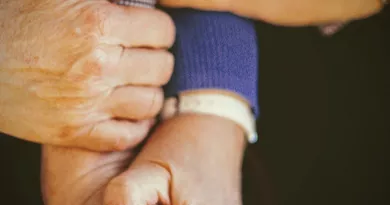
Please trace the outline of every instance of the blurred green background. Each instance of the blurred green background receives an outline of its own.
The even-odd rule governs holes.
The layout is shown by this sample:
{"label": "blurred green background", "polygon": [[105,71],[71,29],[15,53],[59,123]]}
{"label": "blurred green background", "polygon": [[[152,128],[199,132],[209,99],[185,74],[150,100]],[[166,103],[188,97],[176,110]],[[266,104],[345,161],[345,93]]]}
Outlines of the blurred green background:
{"label": "blurred green background", "polygon": [[[261,117],[259,121],[260,143],[250,146],[244,168],[244,181],[245,205],[379,205],[390,204],[389,185],[387,178],[389,158],[390,119],[389,121],[390,67],[390,14],[388,7],[386,12],[365,20],[353,23],[331,38],[323,38],[315,28],[285,28],[259,23],[257,27],[259,35],[260,59],[260,84],[259,88],[261,109]],[[39,185],[39,146],[1,135],[0,140],[0,204],[19,205],[41,205]]]}

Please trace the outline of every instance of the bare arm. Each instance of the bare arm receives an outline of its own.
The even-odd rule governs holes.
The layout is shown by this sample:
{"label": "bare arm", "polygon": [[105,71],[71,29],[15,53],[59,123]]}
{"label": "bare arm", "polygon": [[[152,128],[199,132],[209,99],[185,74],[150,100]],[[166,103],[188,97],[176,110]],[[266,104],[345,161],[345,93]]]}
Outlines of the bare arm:
{"label": "bare arm", "polygon": [[224,118],[209,115],[189,114],[182,114],[162,123],[153,135],[141,152],[137,160],[154,160],[154,158],[163,158],[170,159],[166,162],[171,162],[174,167],[176,164],[185,165],[184,167],[190,167],[196,164],[191,159],[197,160],[200,158],[212,166],[221,170],[225,170],[223,166],[228,166],[230,170],[236,173],[240,171],[241,167],[241,161],[243,153],[245,149],[246,139],[243,130],[233,122]]}
{"label": "bare arm", "polygon": [[379,12],[383,6],[383,0],[220,0],[216,1],[194,0],[160,0],[161,3],[166,6],[177,7],[189,7],[208,10],[230,11],[236,14],[261,20],[274,24],[292,26],[315,25],[331,22],[346,21],[364,18]]}

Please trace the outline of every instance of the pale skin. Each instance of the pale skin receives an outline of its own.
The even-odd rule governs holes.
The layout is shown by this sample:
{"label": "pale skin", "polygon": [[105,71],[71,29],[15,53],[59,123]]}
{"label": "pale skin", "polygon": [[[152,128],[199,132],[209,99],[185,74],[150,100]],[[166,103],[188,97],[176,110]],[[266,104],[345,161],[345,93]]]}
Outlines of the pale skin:
{"label": "pale skin", "polygon": [[[0,2],[0,27],[4,28],[0,34],[0,110],[0,131],[22,139],[38,143],[85,148],[98,151],[124,150],[142,141],[149,129],[150,122],[161,109],[163,97],[160,87],[168,81],[171,75],[173,66],[173,56],[164,50],[172,45],[174,38],[174,26],[168,15],[156,10],[118,7],[103,0],[72,0],[68,1],[52,0],[16,0]],[[161,5],[175,7],[189,7],[210,10],[227,11],[280,25],[302,26],[358,19],[377,13],[383,6],[380,0],[313,0],[300,0],[296,1],[280,0],[160,0]]]}
{"label": "pale skin", "polygon": [[205,10],[228,11],[243,16],[264,21],[268,23],[285,26],[298,26],[317,25],[326,23],[341,22],[355,20],[365,18],[379,12],[383,7],[381,0],[161,0],[158,2],[165,6],[178,8],[187,7]]}
{"label": "pale skin", "polygon": [[208,204],[221,205],[241,205],[241,165],[246,142],[243,131],[231,121],[217,117],[191,114],[189,115],[181,115],[162,123],[153,134],[135,160],[128,168],[129,162],[133,160],[135,154],[130,151],[103,154],[94,152],[82,151],[77,149],[43,146],[42,164],[43,188],[44,198],[47,205],[147,205],[160,203],[170,205],[204,205]]}
{"label": "pale skin", "polygon": [[[172,67],[172,58],[165,50],[173,43],[174,31],[170,18],[161,12],[138,9],[126,9],[118,11],[118,7],[106,5],[105,1],[82,1],[75,10],[68,10],[69,2],[65,5],[52,0],[22,1],[33,6],[20,10],[20,0],[0,4],[0,14],[15,19],[12,23],[0,22],[1,27],[12,28],[0,35],[1,39],[14,44],[0,44],[0,49],[7,49],[9,56],[0,56],[1,82],[1,94],[6,93],[0,100],[0,128],[3,132],[34,142],[103,151],[127,149],[140,142],[149,130],[153,118],[161,108],[162,94],[159,87],[168,81]],[[127,169],[128,164],[134,154],[129,151],[106,153],[98,153],[72,148],[64,148],[45,145],[43,151],[43,167],[42,171],[45,200],[48,204],[108,204],[145,204],[157,201],[180,205],[195,201],[194,205],[213,204],[240,204],[240,169],[244,144],[243,132],[232,122],[207,116],[180,116],[161,125],[135,162]],[[226,11],[280,25],[294,26],[311,25],[364,18],[378,12],[382,7],[377,0],[316,1],[302,0],[297,1],[277,0],[222,0],[214,1],[192,0],[161,0],[162,5],[176,7],[190,7],[211,10]],[[155,53],[156,58],[149,57],[150,61],[165,65],[154,76],[151,68],[146,75],[120,65],[132,64],[118,52],[112,56],[119,48],[144,56],[148,53]],[[43,26],[27,31],[32,36],[46,36],[42,32],[55,33],[57,28],[73,28],[73,33],[59,32],[60,38],[37,38],[18,44],[18,35],[24,37],[27,32],[19,31],[20,26],[31,29],[28,25],[32,24],[26,19],[39,19],[33,24]],[[131,29],[119,23],[131,17],[139,20],[140,24],[148,24],[157,27],[138,35],[131,31],[144,29],[136,26]],[[143,65],[144,60],[132,60],[134,68],[150,66],[154,68],[158,65]],[[34,11],[42,5],[48,13],[40,19]],[[153,186],[139,186],[150,179],[144,176],[151,176],[154,181],[159,181]],[[36,67],[41,71],[33,77],[25,71]],[[72,22],[57,21],[67,15],[74,16]],[[139,109],[123,109],[124,105],[139,106]],[[46,51],[35,46],[43,44],[50,45]],[[145,76],[141,82],[130,76]],[[200,146],[179,148],[191,145],[194,141]],[[154,48],[153,52],[141,49],[145,47]],[[50,6],[54,6],[56,13],[50,13]],[[116,63],[107,61],[101,59],[117,59]],[[25,89],[31,85],[35,86],[33,90]],[[122,98],[137,93],[130,99]],[[7,35],[17,37],[7,40]],[[107,95],[108,90],[117,95]],[[96,130],[96,124],[99,128],[94,133],[87,130]],[[116,118],[126,119],[125,123]],[[230,201],[222,201],[227,196]],[[41,114],[32,112],[38,109]]]}
{"label": "pale skin", "polygon": [[[160,86],[167,82],[172,72],[173,64],[172,56],[164,50],[172,45],[174,38],[174,27],[168,15],[156,10],[118,7],[104,0],[88,1],[72,0],[68,1],[52,0],[17,0],[0,2],[0,28],[4,28],[0,35],[0,92],[0,130],[5,133],[22,139],[39,143],[84,148],[101,151],[123,150],[140,142],[148,131],[148,122],[143,122],[153,118],[161,108],[163,95]],[[159,0],[162,5],[174,7],[189,7],[210,10],[226,11],[280,25],[300,26],[352,20],[364,18],[380,11],[383,6],[380,0],[294,0]],[[118,122],[118,118],[125,119]]]}
{"label": "pale skin", "polygon": [[[1,18],[0,26],[6,29],[0,35],[0,81],[1,85],[0,112],[0,131],[22,139],[44,144],[42,160],[42,184],[46,203],[58,205],[63,204],[111,204],[123,199],[125,204],[137,199],[143,202],[155,199],[162,201],[167,200],[168,189],[161,187],[150,187],[142,193],[147,195],[133,195],[137,190],[127,190],[130,179],[127,173],[143,173],[153,177],[165,176],[159,184],[171,184],[179,187],[180,192],[172,192],[174,198],[168,198],[174,204],[182,204],[189,201],[207,201],[218,200],[214,204],[227,204],[224,200],[237,204],[240,198],[240,170],[244,141],[243,132],[232,122],[208,116],[192,116],[178,122],[175,118],[163,124],[145,148],[130,171],[122,173],[129,164],[133,155],[128,150],[141,142],[149,131],[155,116],[161,108],[163,96],[160,86],[168,81],[173,69],[173,57],[165,50],[173,44],[174,30],[171,19],[165,13],[155,10],[119,7],[102,0],[87,1],[24,0],[0,1],[0,16],[8,18]],[[178,145],[176,136],[181,136],[189,142],[197,142],[199,146],[183,149],[169,149],[169,153],[156,158],[156,153],[170,146],[178,148],[191,145],[182,140]],[[230,189],[221,189],[218,199],[200,187],[230,187]],[[190,180],[192,184],[202,182],[201,186],[188,187],[180,180],[172,182],[172,178]],[[232,140],[224,140],[227,154],[221,155],[220,143],[225,136]],[[169,170],[161,166],[157,171],[156,161],[171,167]],[[179,158],[180,157],[193,157],[190,163]],[[119,175],[106,189],[104,187],[112,178]],[[134,185],[142,182],[142,177],[137,177]],[[157,190],[162,198],[154,198]],[[108,152],[113,150],[125,150],[121,152]],[[170,129],[164,129],[164,125],[169,125]],[[221,174],[219,169],[228,170]],[[104,151],[99,153],[87,150]],[[121,190],[120,195],[114,190]],[[200,170],[193,170],[194,166]]]}
{"label": "pale skin", "polygon": [[82,148],[98,151],[126,150],[140,143],[148,133],[151,122],[160,111],[164,99],[161,86],[168,82],[172,73],[174,61],[173,56],[166,49],[173,44],[175,33],[173,22],[167,14],[158,10],[123,7],[112,4],[105,0],[16,0],[12,1],[0,1],[0,94],[0,131],[9,135],[37,143]]}

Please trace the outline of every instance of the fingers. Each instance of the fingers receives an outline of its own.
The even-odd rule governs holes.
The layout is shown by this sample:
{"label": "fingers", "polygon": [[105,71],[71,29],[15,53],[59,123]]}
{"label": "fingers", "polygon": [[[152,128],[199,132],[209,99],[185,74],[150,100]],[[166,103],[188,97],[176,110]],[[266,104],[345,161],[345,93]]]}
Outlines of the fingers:
{"label": "fingers", "polygon": [[169,204],[169,196],[170,172],[163,167],[153,163],[149,163],[138,166],[133,166],[128,170],[111,181],[107,186],[104,198],[104,205],[132,205]]}
{"label": "fingers", "polygon": [[138,122],[133,122],[121,120],[115,120],[110,120],[99,122],[95,124],[84,127],[75,132],[72,143],[74,144],[75,142],[83,147],[91,150],[102,151],[122,151],[137,146],[147,135],[154,122],[153,120],[146,120]]}
{"label": "fingers", "polygon": [[[130,85],[156,86],[159,87],[166,84],[169,80],[173,72],[174,64],[174,58],[172,54],[165,50],[139,49],[135,48],[131,49],[125,49],[119,46],[109,45],[101,45],[74,64],[67,74],[69,79],[76,83],[79,82],[84,82],[90,79],[103,79],[104,85],[113,87],[117,86]],[[93,87],[93,90],[99,90],[99,87]]]}
{"label": "fingers", "polygon": [[120,77],[120,84],[122,85],[126,84],[137,85],[160,86],[166,84],[169,80],[172,74],[174,66],[174,58],[172,54],[167,51],[163,50],[134,49],[125,49],[116,66],[113,70],[118,70],[115,73],[116,76]]}
{"label": "fingers", "polygon": [[120,87],[115,89],[111,95],[107,99],[103,108],[103,112],[109,113],[113,118],[117,118],[131,120],[147,119],[155,117],[158,114],[162,107],[164,97],[162,89],[159,88],[141,87],[125,86],[127,87]]}
{"label": "fingers", "polygon": [[[100,0],[92,4],[88,2],[79,6],[85,8],[80,11],[79,20],[74,23],[75,30],[74,35],[83,37],[87,41],[93,41],[88,48],[82,51],[76,60],[72,61],[70,69],[65,72],[66,83],[73,85],[68,93],[61,94],[67,97],[89,99],[98,99],[98,101],[89,103],[91,109],[107,117],[97,123],[89,124],[79,129],[80,124],[74,125],[63,125],[67,128],[58,132],[63,136],[62,141],[66,141],[65,146],[72,146],[76,144],[80,147],[98,151],[104,151],[123,150],[135,146],[148,134],[151,124],[144,121],[138,123],[130,122],[154,118],[162,108],[163,94],[160,87],[167,83],[173,71],[174,60],[172,55],[164,50],[173,44],[175,33],[174,24],[169,16],[160,10],[121,6],[109,3],[106,1]],[[92,113],[72,121],[82,121],[97,113]],[[75,131],[67,127],[77,127]]]}
{"label": "fingers", "polygon": [[111,4],[107,7],[107,13],[104,17],[101,24],[103,37],[100,42],[114,45],[120,44],[125,47],[142,47],[163,48],[167,48],[172,46],[175,36],[175,28],[170,16],[160,10],[145,8],[129,7]]}

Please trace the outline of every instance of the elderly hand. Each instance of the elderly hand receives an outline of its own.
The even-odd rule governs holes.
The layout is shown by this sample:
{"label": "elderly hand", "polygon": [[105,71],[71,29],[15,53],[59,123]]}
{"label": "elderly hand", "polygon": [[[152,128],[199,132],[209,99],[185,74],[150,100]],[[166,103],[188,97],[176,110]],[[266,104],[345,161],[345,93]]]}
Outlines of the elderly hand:
{"label": "elderly hand", "polygon": [[236,14],[261,20],[271,23],[280,25],[293,26],[315,25],[324,23],[333,22],[353,20],[366,17],[376,13],[383,7],[382,2],[383,0],[329,0],[160,0],[160,3],[165,6],[174,7],[188,7],[200,9],[232,12]]}
{"label": "elderly hand", "polygon": [[103,0],[88,1],[82,0],[15,0],[0,2],[0,88],[0,131],[19,138],[39,143],[86,148],[99,151],[124,150],[140,142],[149,131],[150,121],[160,110],[163,100],[162,86],[169,80],[173,69],[173,56],[165,50],[172,45],[175,35],[173,23],[168,15],[157,10],[118,6]]}

